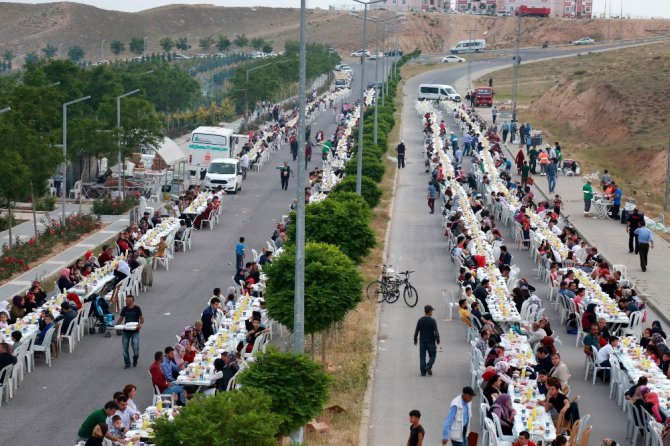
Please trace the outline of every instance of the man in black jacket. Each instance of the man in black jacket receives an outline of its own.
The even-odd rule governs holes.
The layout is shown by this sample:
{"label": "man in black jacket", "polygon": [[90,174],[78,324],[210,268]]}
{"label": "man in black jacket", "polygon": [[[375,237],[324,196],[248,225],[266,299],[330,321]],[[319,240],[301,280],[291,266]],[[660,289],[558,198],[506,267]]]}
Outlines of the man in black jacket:
{"label": "man in black jacket", "polygon": [[404,142],[405,141],[401,141],[399,145],[397,147],[397,157],[398,168],[404,168],[405,166],[405,156],[406,148]]}
{"label": "man in black jacket", "polygon": [[[426,305],[424,308],[425,315],[418,320],[414,335],[414,345],[417,345],[417,337],[420,343],[419,345],[420,351],[420,368],[421,376],[430,375],[432,375],[432,367],[435,361],[436,357],[437,346],[440,342],[439,334],[437,324],[435,320],[432,316],[434,309],[431,305]],[[425,358],[427,352],[430,359],[427,364]]]}

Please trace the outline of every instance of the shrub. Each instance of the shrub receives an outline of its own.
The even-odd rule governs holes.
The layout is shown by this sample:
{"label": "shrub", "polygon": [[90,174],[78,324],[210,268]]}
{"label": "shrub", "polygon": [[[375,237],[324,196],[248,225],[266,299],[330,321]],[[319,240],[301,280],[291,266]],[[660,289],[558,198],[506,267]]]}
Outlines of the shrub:
{"label": "shrub", "polygon": [[139,204],[138,198],[134,196],[123,198],[110,198],[96,199],[93,204],[92,211],[98,215],[120,215],[125,213]]}
{"label": "shrub", "polygon": [[[315,333],[329,328],[331,324],[342,321],[348,312],[354,308],[361,299],[362,285],[362,278],[353,261],[340,251],[337,247],[323,243],[309,242],[305,248],[305,276],[304,281],[305,293],[305,333]],[[272,265],[264,270],[268,277],[265,299],[269,316],[292,330],[294,321],[295,247],[289,245],[284,253],[274,261]]]}
{"label": "shrub", "polygon": [[[9,216],[7,215],[0,215],[0,231],[4,231],[8,229],[9,229]],[[16,226],[16,220],[12,214],[11,222],[12,220],[12,226]]]}
{"label": "shrub", "polygon": [[[381,198],[382,192],[378,185],[371,179],[365,176],[363,176],[361,180],[361,194],[371,208],[376,207],[379,203]],[[347,176],[333,188],[333,192],[345,191],[346,192],[356,192],[356,178],[353,176]]]}
{"label": "shrub", "polygon": [[[327,199],[307,206],[305,212],[305,235],[306,241],[327,243],[336,246],[354,262],[359,263],[369,253],[370,249],[374,247],[376,242],[374,233],[369,226],[371,213],[366,203],[359,201],[340,201]],[[295,242],[295,225],[289,225],[287,234],[288,240],[293,243]]]}
{"label": "shrub", "polygon": [[[371,179],[378,183],[382,180],[385,170],[385,166],[373,155],[367,155],[365,151],[364,152],[362,163],[362,175]],[[345,172],[347,176],[356,176],[357,172],[357,157],[355,156],[345,164]]]}
{"label": "shrub", "polygon": [[37,198],[35,204],[35,209],[38,211],[43,211],[50,212],[54,210],[56,206],[57,198],[52,196],[47,196],[42,198]]}
{"label": "shrub", "polygon": [[158,418],[155,425],[156,445],[161,446],[223,446],[232,445],[275,446],[277,433],[283,417],[271,412],[273,402],[270,397],[260,390],[248,386],[238,390],[218,393],[212,396],[197,395],[190,400],[188,405],[182,408],[179,415],[171,422],[165,417]]}
{"label": "shrub", "polygon": [[[328,400],[329,388],[332,380],[322,367],[303,354],[287,353],[280,352],[271,346],[266,352],[257,354],[254,362],[250,363],[248,369],[242,372],[238,378],[238,382],[246,386],[257,389],[270,396],[271,404],[269,409],[281,419],[278,431],[280,435],[287,435],[301,427],[320,412]],[[230,444],[242,444],[233,442]]]}

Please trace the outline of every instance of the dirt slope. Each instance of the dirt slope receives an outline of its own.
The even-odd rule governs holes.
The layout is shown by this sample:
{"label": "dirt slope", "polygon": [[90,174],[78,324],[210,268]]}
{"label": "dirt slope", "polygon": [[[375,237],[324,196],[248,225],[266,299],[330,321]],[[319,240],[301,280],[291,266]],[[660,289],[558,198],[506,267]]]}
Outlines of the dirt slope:
{"label": "dirt slope", "polygon": [[[208,5],[171,5],[134,13],[102,10],[88,5],[67,2],[39,4],[0,3],[0,51],[12,50],[21,54],[39,50],[49,44],[58,47],[61,43],[64,52],[73,45],[81,45],[94,60],[100,52],[101,42],[105,40],[105,57],[109,57],[109,44],[114,38],[127,42],[133,37],[147,37],[148,52],[158,52],[160,38],[188,36],[196,52],[198,38],[223,34],[230,37],[240,32],[252,37],[258,36],[275,41],[275,47],[282,49],[284,40],[298,38],[299,14],[298,9],[278,8],[231,8]],[[458,41],[468,38],[467,29],[476,29],[476,37],[484,37],[491,48],[512,46],[515,30],[515,18],[410,13],[401,28],[401,47],[405,50],[419,48],[426,52],[444,52]],[[588,35],[601,39],[608,35],[608,24],[604,20],[528,19],[523,20],[522,45],[538,45],[546,40],[555,43],[563,43]],[[317,10],[308,11],[308,40],[325,42],[347,53],[360,47],[361,21],[343,11]],[[623,38],[646,37],[657,34],[648,30],[670,30],[670,21],[654,20],[623,20]],[[613,39],[619,36],[619,24],[615,19],[610,25],[609,35]],[[369,26],[369,41],[374,41],[375,27]],[[374,11],[375,16],[383,16],[392,12]]]}

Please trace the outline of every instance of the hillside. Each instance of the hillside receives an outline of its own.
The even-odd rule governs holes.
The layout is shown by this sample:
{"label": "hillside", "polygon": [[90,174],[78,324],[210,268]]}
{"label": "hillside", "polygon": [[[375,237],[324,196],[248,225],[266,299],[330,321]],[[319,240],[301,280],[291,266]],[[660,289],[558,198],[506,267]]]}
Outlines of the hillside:
{"label": "hillside", "polygon": [[[39,4],[0,3],[0,53],[10,50],[23,55],[32,51],[39,51],[48,44],[58,47],[62,44],[62,53],[75,44],[82,46],[92,60],[99,58],[103,41],[105,58],[110,58],[109,43],[116,39],[128,42],[131,37],[147,37],[148,52],[159,52],[159,40],[164,37],[186,36],[196,52],[198,38],[223,34],[230,37],[243,33],[250,37],[261,37],[274,41],[276,47],[281,49],[286,39],[297,39],[299,28],[299,10],[286,8],[232,8],[209,5],[171,5],[133,13],[104,10],[87,5],[67,2]],[[426,52],[444,52],[456,42],[468,38],[466,29],[477,29],[477,37],[484,37],[492,48],[510,47],[514,38],[515,18],[408,13],[406,22],[401,29],[401,48],[407,51],[417,47]],[[361,21],[344,11],[317,10],[308,11],[308,40],[324,42],[341,50],[344,55],[360,47]],[[588,35],[601,39],[607,37],[607,20],[532,19],[524,19],[522,45],[538,45],[547,40],[553,43],[563,43]],[[655,36],[661,30],[670,29],[670,21],[652,20],[625,20],[621,23],[624,39]],[[612,39],[619,37],[620,23],[612,21],[609,34]],[[370,42],[374,39],[375,27],[369,26]],[[374,15],[392,14],[382,11],[374,11]]]}
{"label": "hillside", "polygon": [[[559,140],[568,157],[576,158],[584,167],[583,174],[609,169],[618,180],[623,180],[625,193],[635,195],[643,208],[656,217],[660,208],[667,164],[668,120],[670,105],[664,98],[670,97],[670,84],[666,81],[670,70],[670,48],[664,43],[611,52],[587,54],[580,57],[523,65],[520,70],[519,91],[520,120],[533,122],[535,128],[544,130],[547,141]],[[503,110],[509,110],[512,71],[508,69],[494,73],[497,98]]]}

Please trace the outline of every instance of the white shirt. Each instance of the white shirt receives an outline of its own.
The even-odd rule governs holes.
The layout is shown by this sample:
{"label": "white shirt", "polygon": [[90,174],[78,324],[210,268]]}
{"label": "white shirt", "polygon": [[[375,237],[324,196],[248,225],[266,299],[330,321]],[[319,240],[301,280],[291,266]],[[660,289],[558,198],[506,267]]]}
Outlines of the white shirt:
{"label": "white shirt", "polygon": [[608,360],[611,354],[614,354],[614,349],[611,344],[610,345],[609,343],[604,346],[598,351],[596,359],[598,364],[600,364],[605,361]]}
{"label": "white shirt", "polygon": [[244,154],[241,159],[240,163],[241,167],[249,168],[249,158],[246,152]]}
{"label": "white shirt", "polygon": [[553,225],[550,229],[554,235],[559,236],[562,234],[562,230],[557,226],[559,225]]}
{"label": "white shirt", "polygon": [[117,269],[120,273],[126,274],[124,275],[129,276],[131,275],[131,271],[128,263],[124,260],[118,260],[118,264]]}

